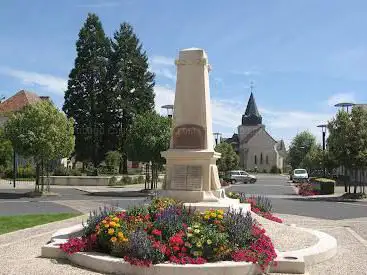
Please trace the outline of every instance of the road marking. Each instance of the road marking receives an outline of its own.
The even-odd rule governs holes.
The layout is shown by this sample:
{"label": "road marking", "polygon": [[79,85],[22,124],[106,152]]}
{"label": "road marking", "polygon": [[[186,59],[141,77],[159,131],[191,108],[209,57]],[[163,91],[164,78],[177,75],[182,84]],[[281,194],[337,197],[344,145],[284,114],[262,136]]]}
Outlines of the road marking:
{"label": "road marking", "polygon": [[363,206],[367,207],[367,204],[362,204],[350,202],[338,202],[336,203],[343,204],[344,204],[352,206]]}
{"label": "road marking", "polygon": [[349,227],[345,227],[346,230],[356,239],[362,244],[367,247],[367,241],[363,238],[356,232]]}

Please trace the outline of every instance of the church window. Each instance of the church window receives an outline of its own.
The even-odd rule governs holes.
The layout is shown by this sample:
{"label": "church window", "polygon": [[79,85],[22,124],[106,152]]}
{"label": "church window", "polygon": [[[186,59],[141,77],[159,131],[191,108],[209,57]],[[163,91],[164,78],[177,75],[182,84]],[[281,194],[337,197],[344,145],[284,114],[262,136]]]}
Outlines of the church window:
{"label": "church window", "polygon": [[269,164],[269,160],[267,155],[266,158],[266,164]]}
{"label": "church window", "polygon": [[254,163],[256,166],[257,162],[257,156],[255,154],[254,159]]}
{"label": "church window", "polygon": [[261,152],[260,157],[260,164],[263,164],[263,154]]}

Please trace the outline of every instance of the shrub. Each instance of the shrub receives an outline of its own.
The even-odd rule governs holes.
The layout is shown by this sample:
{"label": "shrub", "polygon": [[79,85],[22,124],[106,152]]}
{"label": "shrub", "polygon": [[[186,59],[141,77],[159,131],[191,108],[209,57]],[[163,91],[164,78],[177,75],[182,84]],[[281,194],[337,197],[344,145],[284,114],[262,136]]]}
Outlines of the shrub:
{"label": "shrub", "polygon": [[123,176],[118,183],[118,185],[131,185],[133,182],[132,178],[129,176]]}
{"label": "shrub", "polygon": [[274,166],[271,167],[270,172],[271,173],[275,174],[279,173],[279,170],[281,169],[276,168],[278,167],[274,165]]}
{"label": "shrub", "polygon": [[114,176],[110,178],[108,184],[110,186],[115,186],[116,185],[118,181],[116,177]]}
{"label": "shrub", "polygon": [[208,210],[203,213],[184,207],[181,203],[169,198],[155,198],[150,204],[130,208],[126,211],[120,211],[105,209],[90,216],[84,232],[86,234],[81,240],[70,239],[67,243],[60,246],[65,252],[70,253],[89,250],[103,252],[115,255],[134,265],[145,266],[168,262],[178,264],[202,264],[207,262],[226,261],[251,261],[258,264],[264,271],[276,257],[276,253],[269,237],[265,236],[265,231],[253,220],[250,214],[244,215],[243,213],[232,210],[225,212],[221,209]]}
{"label": "shrub", "polygon": [[69,174],[70,172],[70,176],[82,176],[82,172],[78,169],[70,169]]}
{"label": "shrub", "polygon": [[267,169],[263,169],[262,173],[263,171],[263,173],[267,173]]}
{"label": "shrub", "polygon": [[309,182],[313,185],[313,189],[321,195],[332,194],[334,193],[335,185],[335,181],[331,179],[323,178],[313,178],[309,180],[311,181]]}
{"label": "shrub", "polygon": [[58,166],[54,169],[53,174],[55,176],[69,176],[69,171],[65,166],[61,165]]}

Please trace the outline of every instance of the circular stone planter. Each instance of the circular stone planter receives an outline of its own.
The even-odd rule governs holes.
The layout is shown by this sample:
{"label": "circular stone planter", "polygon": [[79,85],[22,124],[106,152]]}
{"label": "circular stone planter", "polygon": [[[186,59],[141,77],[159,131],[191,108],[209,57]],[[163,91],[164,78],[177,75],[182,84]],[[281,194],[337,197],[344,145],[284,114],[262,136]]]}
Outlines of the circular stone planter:
{"label": "circular stone planter", "polygon": [[[106,273],[130,275],[220,275],[241,275],[245,274],[250,275],[261,274],[260,267],[256,264],[244,262],[240,262],[226,261],[196,265],[191,264],[183,265],[168,263],[153,265],[150,267],[140,267],[132,265],[121,258],[114,257],[106,254],[94,252],[81,252],[70,255],[68,255],[59,248],[60,244],[67,242],[69,237],[73,237],[80,236],[82,232],[82,224],[71,227],[62,229],[53,234],[50,242],[43,246],[41,253],[42,257],[64,259],[68,259],[74,264],[94,270],[102,273]],[[334,237],[322,232],[314,230],[296,227],[301,231],[305,231],[317,237],[317,244],[297,250],[281,252],[277,251],[278,256],[275,260],[275,264],[270,267],[270,272],[283,273],[304,274],[306,267],[325,261],[333,257],[337,251],[337,243]]]}

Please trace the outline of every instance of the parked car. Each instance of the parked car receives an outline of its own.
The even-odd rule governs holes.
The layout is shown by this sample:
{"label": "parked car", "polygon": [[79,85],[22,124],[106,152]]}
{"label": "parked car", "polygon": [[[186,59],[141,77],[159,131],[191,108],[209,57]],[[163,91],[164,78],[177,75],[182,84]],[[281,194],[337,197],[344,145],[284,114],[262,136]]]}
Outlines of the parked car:
{"label": "parked car", "polygon": [[309,177],[306,169],[294,169],[292,175],[292,181],[293,183],[300,182],[307,182]]}
{"label": "parked car", "polygon": [[230,171],[226,174],[225,179],[229,181],[233,184],[239,182],[241,182],[245,184],[250,183],[254,184],[257,180],[256,176],[250,174],[245,171],[239,170],[232,170],[234,171]]}

